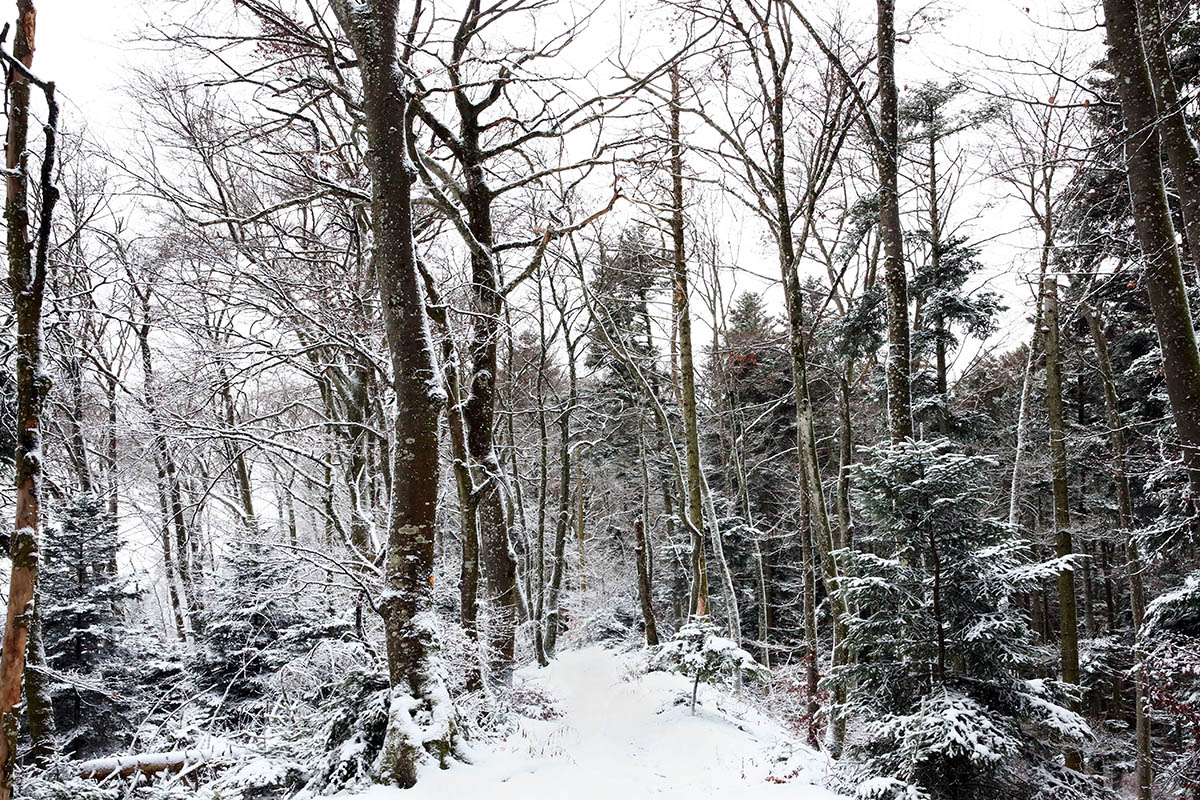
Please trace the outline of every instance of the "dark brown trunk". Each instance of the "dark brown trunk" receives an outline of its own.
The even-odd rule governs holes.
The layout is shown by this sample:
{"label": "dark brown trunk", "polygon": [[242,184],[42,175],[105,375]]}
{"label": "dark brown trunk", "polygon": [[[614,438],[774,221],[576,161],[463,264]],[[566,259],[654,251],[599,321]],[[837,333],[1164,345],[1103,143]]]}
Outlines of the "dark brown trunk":
{"label": "dark brown trunk", "polygon": [[674,282],[674,310],[678,340],[681,396],[680,411],[685,427],[686,481],[686,516],[691,535],[691,588],[689,610],[692,616],[705,617],[709,612],[709,601],[706,558],[703,531],[702,481],[700,460],[687,266],[685,249],[683,207],[682,144],[680,137],[680,90],[678,73],[674,68],[671,72],[672,101],[670,113],[670,157],[672,185],[670,224],[672,243],[672,258]]}
{"label": "dark brown trunk", "polygon": [[1136,232],[1145,260],[1144,277],[1155,319],[1169,399],[1181,442],[1183,463],[1188,475],[1193,505],[1200,497],[1200,360],[1163,179],[1158,138],[1152,134],[1158,119],[1153,86],[1142,45],[1135,0],[1104,0],[1108,45],[1109,67],[1115,77],[1126,134],[1125,159]]}
{"label": "dark brown trunk", "polygon": [[889,433],[894,443],[913,437],[910,375],[910,332],[907,284],[899,203],[898,174],[899,164],[898,115],[898,100],[895,76],[895,35],[894,22],[895,0],[877,0],[877,54],[880,111],[877,155],[880,190],[880,234],[884,256],[884,279],[887,295],[888,350],[886,368]]}
{"label": "dark brown trunk", "polygon": [[554,536],[551,575],[547,595],[547,608],[545,620],[544,647],[548,659],[554,655],[560,623],[560,595],[566,567],[565,558],[566,543],[570,525],[572,464],[571,453],[571,415],[577,400],[577,384],[574,347],[568,343],[567,353],[568,357],[569,389],[567,402],[559,417],[559,494]]}
{"label": "dark brown trunk", "polygon": [[[1059,326],[1056,276],[1047,276],[1045,285],[1046,401],[1050,434],[1051,465],[1054,502],[1055,552],[1058,559],[1065,559],[1073,554],[1068,491],[1068,466],[1066,450],[1059,340]],[[1059,569],[1058,580],[1062,681],[1078,687],[1080,680],[1078,634],[1074,571],[1062,564]],[[1079,751],[1072,749],[1065,754],[1068,768],[1078,770],[1082,766]],[[1079,711],[1078,704],[1072,703],[1073,710]]]}
{"label": "dark brown trunk", "polygon": [[1158,115],[1158,133],[1170,167],[1179,201],[1188,251],[1193,261],[1193,267],[1200,276],[1200,155],[1188,129],[1184,114],[1185,103],[1180,97],[1168,54],[1159,0],[1136,0],[1147,64],[1155,93]]}
{"label": "dark brown trunk", "polygon": [[382,781],[412,787],[426,752],[444,764],[454,748],[456,722],[436,657],[436,633],[432,593],[439,470],[438,421],[444,398],[427,319],[414,248],[412,194],[415,177],[410,161],[411,123],[406,81],[396,79],[403,73],[397,0],[334,0],[334,10],[357,55],[363,86],[363,109],[370,156],[368,163],[372,184],[371,222],[374,235],[374,270],[379,289],[385,333],[392,362],[396,410],[385,590],[379,608],[383,620],[392,697],[387,730],[379,762]]}
{"label": "dark brown trunk", "polygon": [[[1133,619],[1135,640],[1144,618],[1146,605],[1146,595],[1142,575],[1142,565],[1137,540],[1132,536],[1133,520],[1131,494],[1126,462],[1126,448],[1124,428],[1106,334],[1099,312],[1084,306],[1083,313],[1088,323],[1097,356],[1097,362],[1104,392],[1106,419],[1112,459],[1112,470],[1117,499],[1118,523],[1123,534]],[[1135,771],[1139,800],[1149,800],[1152,796],[1152,755],[1145,676],[1138,671],[1133,676],[1135,687],[1135,731],[1136,761]]]}

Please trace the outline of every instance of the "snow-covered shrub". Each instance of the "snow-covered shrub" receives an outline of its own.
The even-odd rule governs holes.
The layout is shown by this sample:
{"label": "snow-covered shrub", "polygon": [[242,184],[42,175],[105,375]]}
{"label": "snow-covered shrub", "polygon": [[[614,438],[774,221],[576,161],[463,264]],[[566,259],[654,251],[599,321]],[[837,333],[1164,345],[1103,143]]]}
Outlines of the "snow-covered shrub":
{"label": "snow-covered shrub", "polygon": [[370,778],[374,761],[382,749],[387,726],[391,694],[386,675],[381,672],[362,669],[354,671],[344,680],[336,693],[324,706],[330,718],[325,730],[323,754],[315,767],[306,788],[312,794],[322,794],[353,786]]}
{"label": "snow-covered shrub", "polygon": [[181,667],[155,632],[125,619],[125,601],[134,597],[134,576],[119,574],[116,557],[121,545],[117,527],[104,499],[93,493],[77,493],[59,506],[43,537],[38,593],[44,645],[51,671],[50,692],[60,749],[81,758],[103,754],[116,745],[121,747],[144,713],[146,691],[158,697],[168,694],[181,678]]}
{"label": "snow-covered shrub", "polygon": [[510,703],[513,711],[523,717],[544,721],[562,717],[563,713],[556,705],[555,698],[546,692],[544,688],[533,682],[526,680],[522,680],[513,687],[510,699]]}
{"label": "snow-covered shrub", "polygon": [[819,710],[827,702],[828,692],[820,689],[810,695],[807,666],[804,658],[794,662],[771,666],[770,694],[767,699],[772,713],[784,722],[798,739],[816,739]]}
{"label": "snow-covered shrub", "polygon": [[235,716],[254,720],[273,704],[277,677],[295,658],[306,658],[321,641],[345,637],[352,630],[349,621],[316,606],[312,600],[283,589],[293,581],[294,560],[287,559],[270,547],[263,533],[234,541],[226,563],[215,578],[216,590],[202,611],[202,647],[195,658],[206,689],[210,689],[218,705],[217,718],[232,721]]}
{"label": "snow-covered shrub", "polygon": [[1170,763],[1161,773],[1169,786],[1184,796],[1200,791],[1200,570],[1186,577],[1182,585],[1162,595],[1148,605],[1145,621],[1139,634],[1139,650],[1143,655],[1141,679],[1146,681],[1151,714],[1157,719],[1168,721],[1178,730],[1186,733],[1180,739],[1182,746],[1171,755]]}
{"label": "snow-covered shrub", "polygon": [[563,643],[571,647],[583,647],[594,644],[602,644],[608,646],[618,646],[642,640],[639,628],[641,618],[640,611],[636,605],[636,591],[630,591],[623,595],[598,599],[587,594],[574,593],[567,602],[571,623],[560,637]]}
{"label": "snow-covered shrub", "polygon": [[694,679],[690,706],[694,714],[699,683],[718,685],[727,684],[740,677],[763,681],[769,680],[770,672],[755,661],[752,655],[721,634],[721,629],[707,619],[694,619],[680,627],[671,640],[657,647],[649,660],[650,669],[680,673]]}

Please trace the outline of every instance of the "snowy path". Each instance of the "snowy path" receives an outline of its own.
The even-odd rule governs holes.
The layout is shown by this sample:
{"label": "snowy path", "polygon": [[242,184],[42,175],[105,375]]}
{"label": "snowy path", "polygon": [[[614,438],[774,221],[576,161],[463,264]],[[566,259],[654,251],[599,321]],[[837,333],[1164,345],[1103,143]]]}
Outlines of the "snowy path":
{"label": "snowy path", "polygon": [[[694,716],[673,701],[691,687],[684,677],[660,673],[636,674],[626,668],[622,657],[596,647],[563,653],[549,669],[522,671],[522,679],[537,684],[553,697],[563,716],[546,721],[521,718],[518,731],[477,756],[474,764],[427,772],[414,791],[375,788],[358,797],[362,800],[466,800],[486,797],[490,800],[637,800],[644,797],[677,799],[711,796],[724,800],[759,799],[836,800],[837,796],[810,783],[820,779],[824,765],[817,756],[799,752],[785,765],[772,762],[770,752],[787,737],[776,725],[718,691],[701,692],[702,701],[733,711],[740,721],[700,708]],[[784,784],[766,780],[771,773],[790,776]]]}

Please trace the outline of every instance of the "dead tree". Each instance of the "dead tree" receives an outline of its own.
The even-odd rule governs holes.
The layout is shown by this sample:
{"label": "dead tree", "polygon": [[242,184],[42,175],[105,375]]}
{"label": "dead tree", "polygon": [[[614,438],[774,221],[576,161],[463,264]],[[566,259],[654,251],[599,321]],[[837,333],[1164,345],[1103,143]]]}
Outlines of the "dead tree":
{"label": "dead tree", "polygon": [[[38,567],[38,539],[41,526],[42,444],[42,409],[49,384],[42,370],[42,312],[52,214],[59,193],[53,183],[58,112],[54,83],[41,80],[31,72],[35,43],[36,11],[32,0],[17,0],[18,17],[11,55],[5,52],[9,121],[6,146],[6,191],[5,214],[10,285],[17,328],[16,361],[16,524],[8,545],[11,565],[8,602],[0,662],[0,800],[9,800],[12,794],[20,721],[18,709],[21,698],[28,637],[33,616]],[[38,215],[35,242],[30,235],[29,165],[28,138],[31,86],[40,87],[46,99],[45,148],[42,155],[39,183],[42,202]]]}

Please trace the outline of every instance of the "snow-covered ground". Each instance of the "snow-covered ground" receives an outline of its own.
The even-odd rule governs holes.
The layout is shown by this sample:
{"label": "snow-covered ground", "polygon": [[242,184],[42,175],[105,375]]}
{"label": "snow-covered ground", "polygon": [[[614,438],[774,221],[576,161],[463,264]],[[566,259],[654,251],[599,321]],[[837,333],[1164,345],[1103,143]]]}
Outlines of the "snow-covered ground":
{"label": "snow-covered ground", "polygon": [[499,741],[475,748],[473,764],[456,764],[448,770],[429,769],[415,789],[407,791],[378,787],[356,796],[359,800],[510,800],[637,800],[644,797],[685,798],[836,800],[836,795],[819,786],[826,767],[822,757],[799,747],[779,725],[728,693],[702,686],[696,715],[677,700],[690,693],[690,682],[685,677],[658,672],[647,674],[636,668],[633,658],[596,647],[562,653],[549,668],[520,671],[517,684],[531,684],[551,696],[561,716],[546,721],[521,717],[515,732]]}

